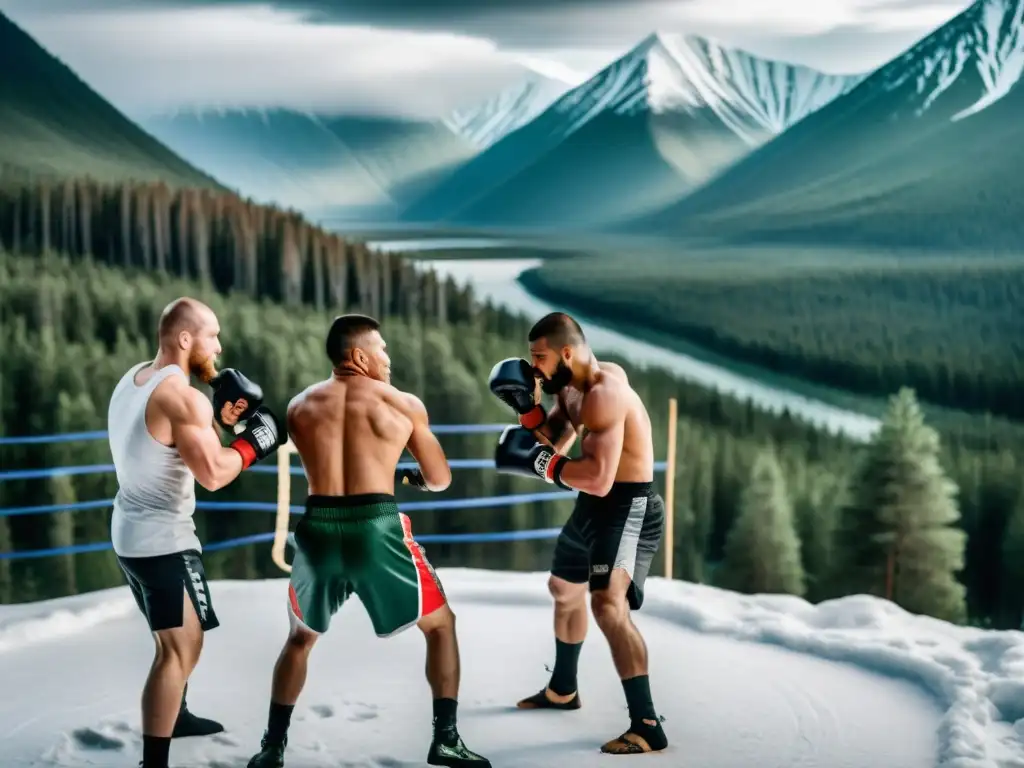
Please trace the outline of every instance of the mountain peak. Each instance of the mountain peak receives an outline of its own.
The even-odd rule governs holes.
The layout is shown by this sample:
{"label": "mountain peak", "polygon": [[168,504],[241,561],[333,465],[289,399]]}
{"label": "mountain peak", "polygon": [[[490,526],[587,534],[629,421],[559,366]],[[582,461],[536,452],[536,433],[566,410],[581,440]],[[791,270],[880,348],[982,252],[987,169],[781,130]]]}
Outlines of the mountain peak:
{"label": "mountain peak", "polygon": [[473,106],[456,110],[444,122],[448,128],[481,149],[492,145],[508,134],[532,120],[545,110],[571,86],[563,80],[531,70],[521,81],[505,89],[487,101]]}
{"label": "mountain peak", "polygon": [[712,39],[691,35],[656,31],[647,36],[629,51],[585,83],[567,94],[554,105],[553,110],[594,115],[607,109],[620,114],[702,113],[713,114],[751,145],[761,142],[765,133],[775,135],[851,88],[863,79],[862,75],[828,75],[805,66],[762,58]]}
{"label": "mountain peak", "polygon": [[957,16],[876,71],[870,79],[889,92],[911,88],[915,94],[906,102],[913,105],[915,114],[919,116],[934,109],[939,100],[954,105],[939,112],[955,121],[982,110],[1004,97],[1019,81],[1024,70],[1024,0],[978,0]]}

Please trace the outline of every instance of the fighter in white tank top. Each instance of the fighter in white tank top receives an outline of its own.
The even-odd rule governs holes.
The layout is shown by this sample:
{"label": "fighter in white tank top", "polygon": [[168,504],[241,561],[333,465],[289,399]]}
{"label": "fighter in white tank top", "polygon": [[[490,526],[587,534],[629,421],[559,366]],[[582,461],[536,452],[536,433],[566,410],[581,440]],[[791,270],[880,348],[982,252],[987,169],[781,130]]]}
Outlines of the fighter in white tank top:
{"label": "fighter in white tank top", "polygon": [[115,388],[108,407],[108,437],[119,486],[113,505],[111,532],[113,549],[121,557],[152,557],[192,549],[201,552],[201,544],[195,532],[195,478],[176,448],[163,445],[151,435],[146,424],[146,409],[151,394],[159,384],[170,376],[188,377],[178,365],[169,365],[157,370],[142,386],[134,382],[137,373],[150,363],[144,362],[130,368]]}

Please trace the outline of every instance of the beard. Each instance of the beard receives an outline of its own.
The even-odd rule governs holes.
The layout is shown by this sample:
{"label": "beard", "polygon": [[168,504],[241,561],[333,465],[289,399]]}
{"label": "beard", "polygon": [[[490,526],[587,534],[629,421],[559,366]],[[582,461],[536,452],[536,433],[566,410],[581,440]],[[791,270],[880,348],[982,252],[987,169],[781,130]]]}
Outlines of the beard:
{"label": "beard", "polygon": [[563,360],[559,359],[557,366],[550,378],[541,374],[541,390],[547,394],[552,395],[557,394],[571,383],[573,378],[573,374],[571,368],[565,364]]}
{"label": "beard", "polygon": [[190,356],[189,361],[190,373],[195,374],[197,378],[205,384],[209,384],[217,374],[215,356],[201,357],[194,352]]}

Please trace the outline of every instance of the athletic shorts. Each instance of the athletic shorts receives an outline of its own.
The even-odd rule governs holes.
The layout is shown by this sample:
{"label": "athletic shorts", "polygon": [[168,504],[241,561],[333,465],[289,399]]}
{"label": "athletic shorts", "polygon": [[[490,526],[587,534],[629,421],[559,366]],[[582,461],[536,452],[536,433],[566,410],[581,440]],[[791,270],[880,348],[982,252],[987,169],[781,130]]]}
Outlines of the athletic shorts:
{"label": "athletic shorts", "polygon": [[395,635],[446,604],[443,588],[422,548],[413,538],[410,519],[399,511],[393,494],[362,494],[342,497],[312,495],[307,498],[305,512],[294,532],[295,554],[293,558],[289,589],[289,601],[293,616],[315,633],[326,633],[333,616],[354,593],[365,607],[377,635],[383,637]]}
{"label": "athletic shorts", "polygon": [[139,608],[145,616],[152,631],[171,629],[183,626],[184,620],[183,594],[187,594],[195,610],[203,632],[220,626],[213,607],[200,553],[194,549],[152,557],[116,557]]}
{"label": "athletic shorts", "polygon": [[644,584],[663,535],[665,512],[664,503],[651,482],[616,482],[606,496],[600,497],[579,492],[573,512],[563,527],[556,543],[551,570],[552,575],[573,583],[589,583],[591,592],[607,589],[613,569],[623,569],[630,575],[631,583],[627,595],[631,610],[639,610],[644,600]]}

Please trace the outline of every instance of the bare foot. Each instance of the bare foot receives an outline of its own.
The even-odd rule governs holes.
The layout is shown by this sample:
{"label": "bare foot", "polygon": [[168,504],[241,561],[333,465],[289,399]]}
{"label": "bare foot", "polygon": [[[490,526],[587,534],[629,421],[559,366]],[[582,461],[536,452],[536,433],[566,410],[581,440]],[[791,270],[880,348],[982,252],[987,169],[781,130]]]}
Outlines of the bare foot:
{"label": "bare foot", "polygon": [[543,690],[518,702],[517,707],[523,709],[553,708],[558,709],[577,709],[580,705],[577,691],[567,695],[561,695],[554,693],[549,687]]}

